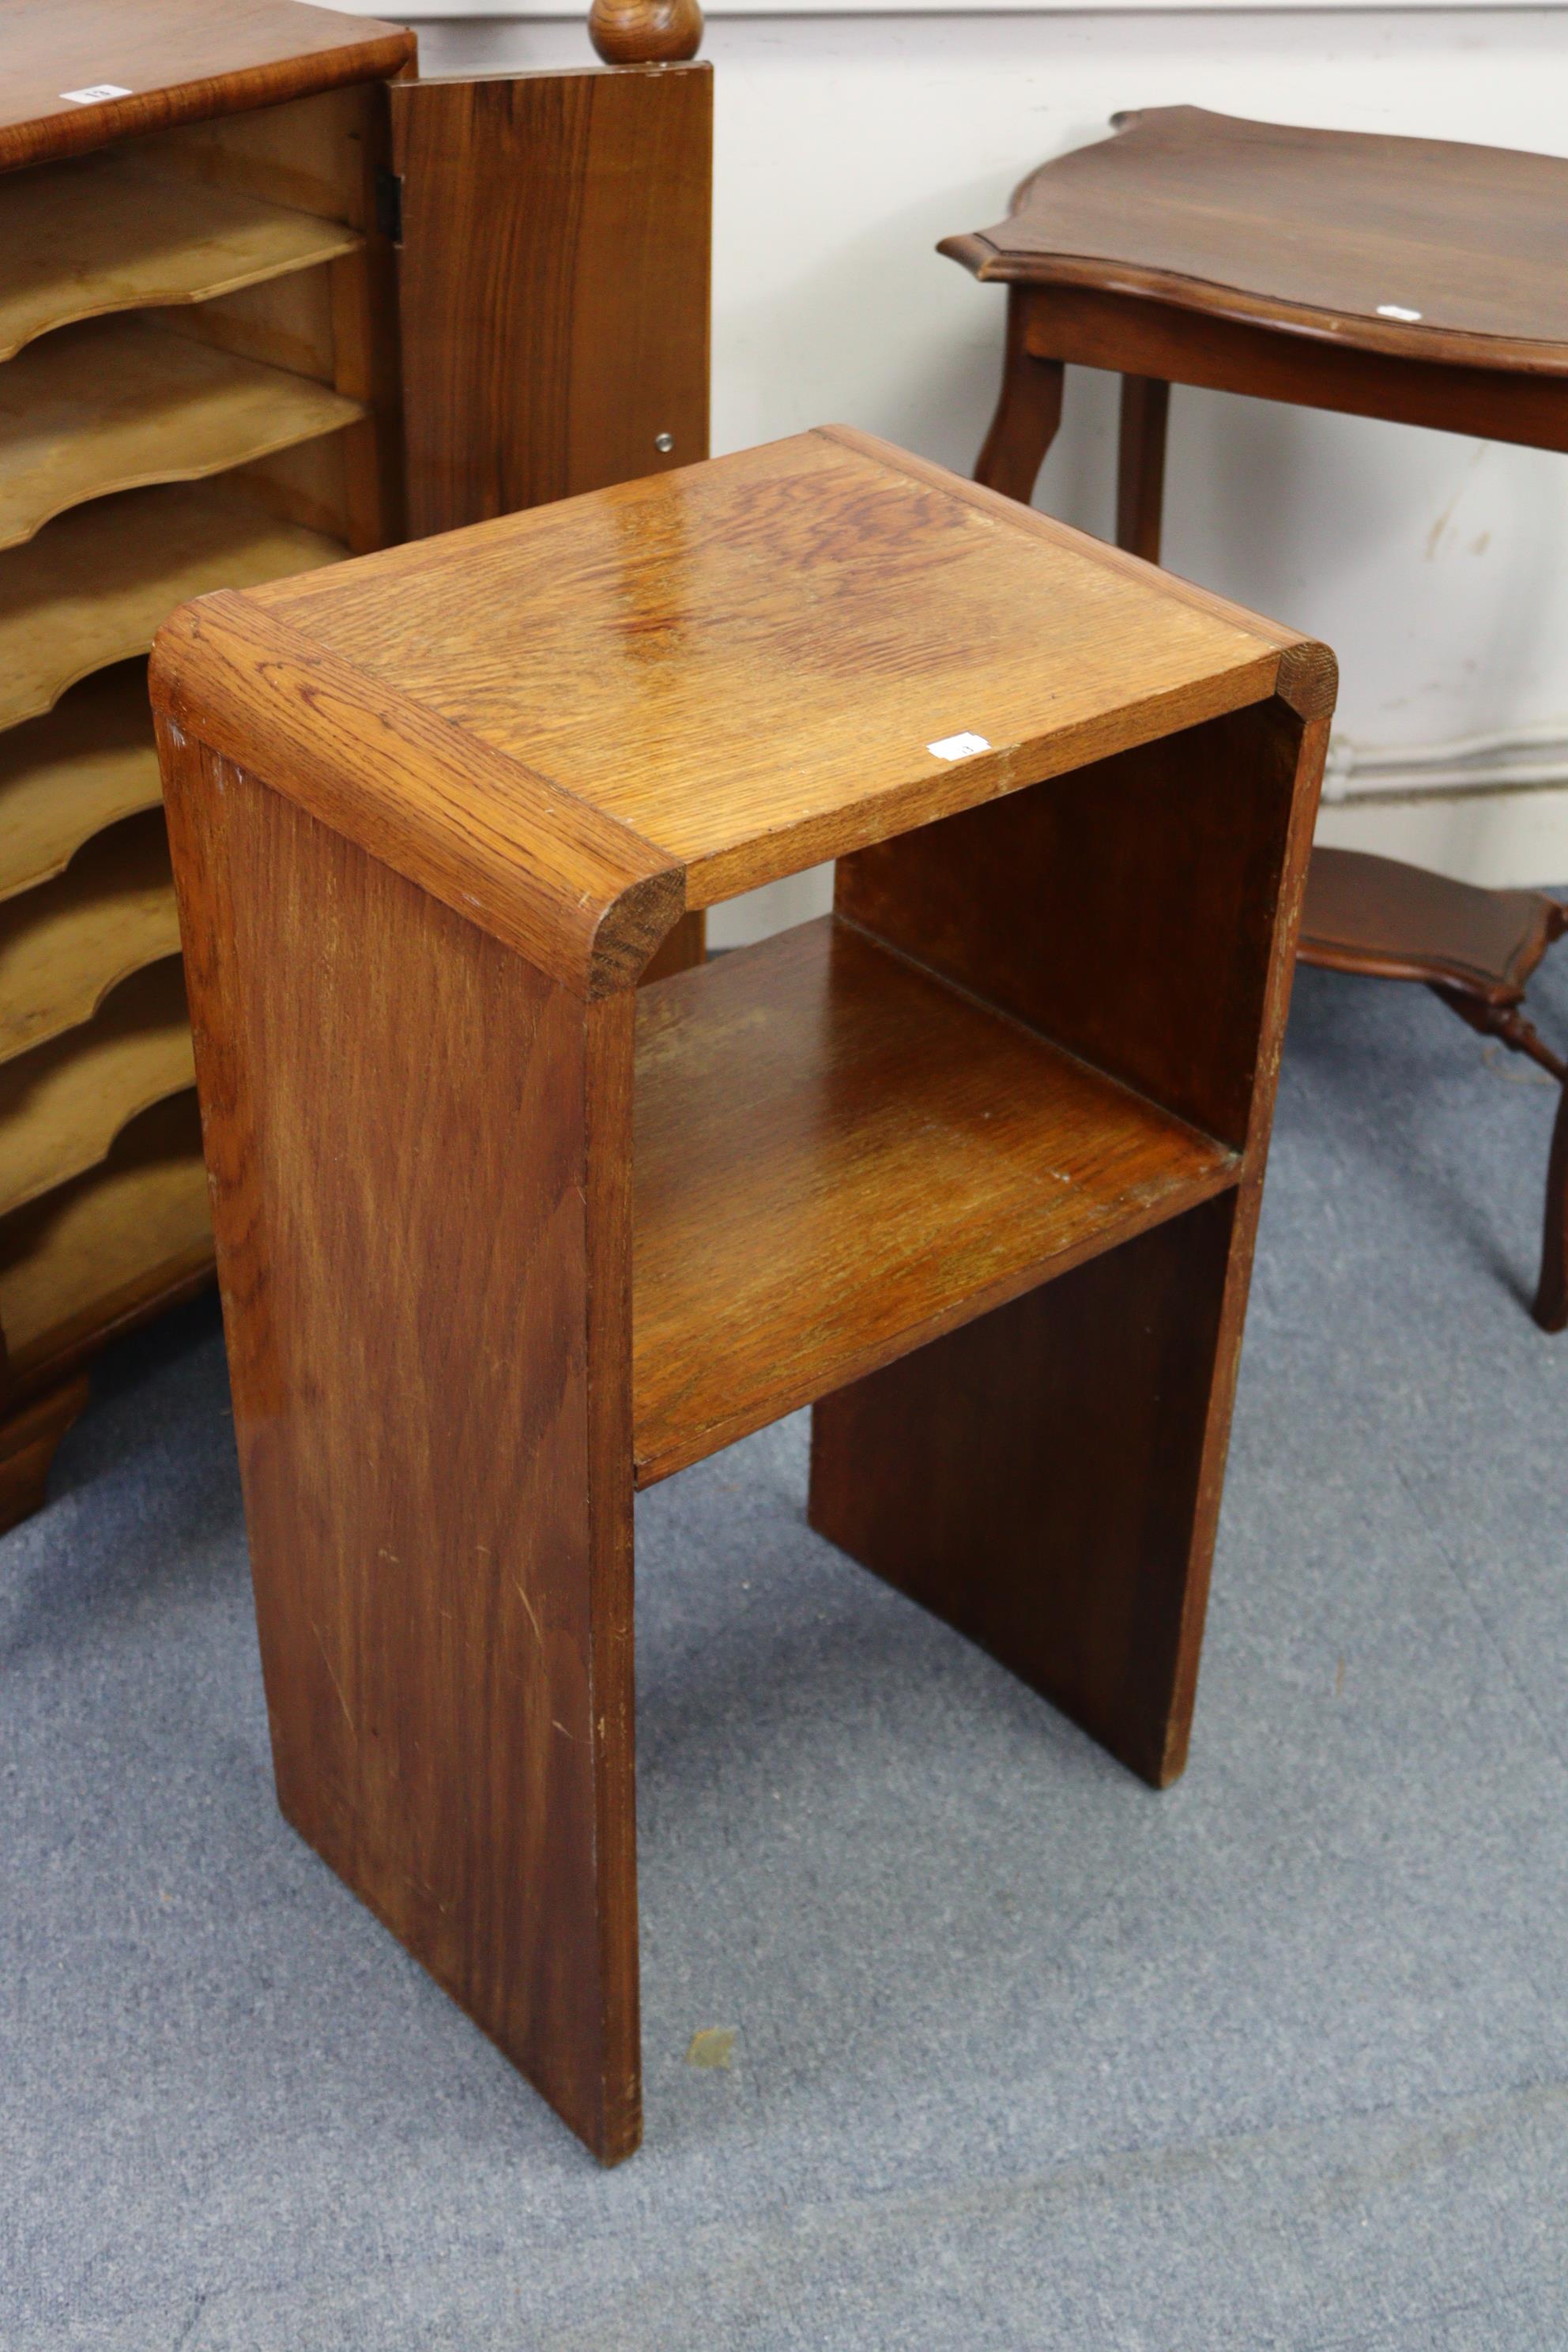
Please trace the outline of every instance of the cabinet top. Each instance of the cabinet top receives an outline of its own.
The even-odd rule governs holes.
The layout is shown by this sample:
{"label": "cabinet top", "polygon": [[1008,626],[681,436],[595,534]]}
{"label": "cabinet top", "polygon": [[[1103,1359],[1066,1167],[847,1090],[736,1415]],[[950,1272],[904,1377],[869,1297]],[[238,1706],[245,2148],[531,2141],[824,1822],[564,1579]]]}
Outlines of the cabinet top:
{"label": "cabinet top", "polygon": [[328,820],[410,872],[388,839],[437,826],[447,863],[485,868],[485,888],[462,887],[462,908],[480,922],[503,866],[588,845],[607,873],[655,877],[675,910],[706,904],[1278,692],[1306,715],[1331,706],[1334,663],[1326,649],[921,459],[843,427],[831,427],[184,608],[160,640],[154,696],[185,729],[288,791],[305,772],[333,776]]}
{"label": "cabinet top", "polygon": [[416,55],[415,37],[404,28],[294,0],[0,0],[0,170],[80,153],[122,138],[289,100],[341,84],[396,75]]}

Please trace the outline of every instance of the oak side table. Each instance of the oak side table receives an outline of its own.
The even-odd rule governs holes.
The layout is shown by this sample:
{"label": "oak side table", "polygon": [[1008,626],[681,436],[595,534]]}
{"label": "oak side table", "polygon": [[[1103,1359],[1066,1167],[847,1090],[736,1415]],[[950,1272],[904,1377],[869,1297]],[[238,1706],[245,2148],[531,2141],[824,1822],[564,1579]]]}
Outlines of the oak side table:
{"label": "oak side table", "polygon": [[[1022,182],[1005,223],[943,240],[939,250],[1010,289],[1003,387],[976,478],[1026,502],[1060,419],[1064,365],[1078,362],[1121,373],[1116,539],[1152,562],[1159,560],[1170,384],[1179,383],[1568,452],[1568,279],[1563,265],[1568,160],[1474,145],[1272,125],[1181,107],[1116,115],[1115,136],[1052,160]],[[1426,982],[1470,1025],[1531,1057],[1563,1085],[1549,1159],[1542,1268],[1532,1312],[1549,1331],[1568,1327],[1568,1060],[1546,1045],[1521,1010],[1525,983],[1563,923],[1542,893],[1486,890],[1364,852],[1335,849],[1312,862],[1300,938],[1301,960],[1329,969]]]}
{"label": "oak side table", "polygon": [[[1184,1765],[1256,1218],[1334,671],[1327,650],[888,446],[836,427],[184,608],[159,637],[153,668],[279,1797],[286,1815],[607,2162],[640,2137],[633,1748],[633,1492],[813,1402],[812,1524],[983,1644],[1156,1785]],[[838,861],[835,914],[638,990],[638,975],[683,914],[831,856]]]}

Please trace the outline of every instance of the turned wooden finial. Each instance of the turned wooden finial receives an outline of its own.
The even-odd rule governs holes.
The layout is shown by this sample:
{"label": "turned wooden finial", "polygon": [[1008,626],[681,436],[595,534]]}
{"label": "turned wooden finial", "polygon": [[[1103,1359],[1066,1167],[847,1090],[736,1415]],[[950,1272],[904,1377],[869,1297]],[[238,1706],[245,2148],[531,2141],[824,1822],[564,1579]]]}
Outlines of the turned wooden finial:
{"label": "turned wooden finial", "polygon": [[591,40],[599,56],[608,63],[622,65],[682,62],[695,56],[702,39],[704,22],[699,0],[593,0],[588,22]]}

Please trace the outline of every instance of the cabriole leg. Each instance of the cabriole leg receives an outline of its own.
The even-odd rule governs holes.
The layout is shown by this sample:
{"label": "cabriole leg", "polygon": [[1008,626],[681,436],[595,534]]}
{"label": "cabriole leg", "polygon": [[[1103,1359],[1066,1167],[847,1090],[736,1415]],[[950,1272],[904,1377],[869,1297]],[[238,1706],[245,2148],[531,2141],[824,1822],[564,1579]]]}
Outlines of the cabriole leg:
{"label": "cabriole leg", "polygon": [[975,468],[975,480],[1026,505],[1031,500],[1038,472],[1060,424],[1065,370],[1061,361],[1037,358],[1025,348],[1025,329],[1031,310],[1016,293],[1010,296],[1003,378],[997,407]]}

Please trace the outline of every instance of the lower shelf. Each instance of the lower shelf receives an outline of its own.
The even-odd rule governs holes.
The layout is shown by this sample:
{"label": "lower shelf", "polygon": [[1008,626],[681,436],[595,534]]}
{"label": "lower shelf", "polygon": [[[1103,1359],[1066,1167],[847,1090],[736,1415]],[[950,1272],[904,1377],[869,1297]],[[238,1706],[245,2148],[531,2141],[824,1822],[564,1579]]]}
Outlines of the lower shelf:
{"label": "lower shelf", "polygon": [[55,1376],[80,1360],[89,1348],[192,1288],[207,1276],[212,1261],[210,1214],[195,1091],[156,1105],[123,1130],[105,1163],[91,1172],[0,1222],[0,1309],[14,1387]]}
{"label": "lower shelf", "polygon": [[1237,1179],[1237,1156],[1016,1024],[830,918],[654,984],[639,994],[636,1089],[634,1398],[637,1481],[643,1487],[1074,1265],[1223,1191]]}

